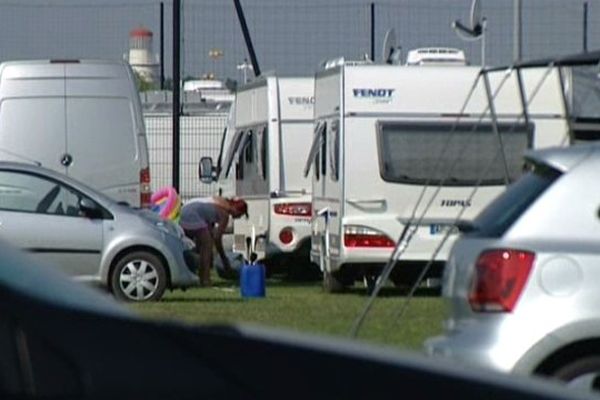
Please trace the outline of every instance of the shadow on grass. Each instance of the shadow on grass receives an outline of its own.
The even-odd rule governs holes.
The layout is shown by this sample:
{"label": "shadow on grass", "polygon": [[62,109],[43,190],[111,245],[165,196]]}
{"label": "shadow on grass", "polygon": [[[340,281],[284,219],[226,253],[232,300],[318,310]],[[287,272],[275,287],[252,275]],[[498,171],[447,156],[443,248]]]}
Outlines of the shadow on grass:
{"label": "shadow on grass", "polygon": [[[277,276],[273,276],[266,279],[265,283],[267,287],[312,287],[320,285],[321,280],[315,280],[305,279],[301,280],[295,279],[290,279],[285,277]],[[239,280],[224,279],[214,283],[215,286],[222,287],[235,287],[238,291],[240,285]]]}
{"label": "shadow on grass", "polygon": [[189,297],[175,297],[171,296],[171,297],[161,299],[161,303],[238,303],[246,301],[241,298],[234,298],[212,297],[203,297],[199,296]]}
{"label": "shadow on grass", "polygon": [[[379,292],[377,297],[404,297],[408,296],[410,292],[410,288],[396,287],[384,287]],[[333,295],[348,295],[368,297],[371,295],[365,287],[356,285],[356,286],[346,288],[341,292]],[[440,289],[421,288],[416,290],[413,296],[416,297],[423,298],[432,297],[430,298],[440,297]]]}

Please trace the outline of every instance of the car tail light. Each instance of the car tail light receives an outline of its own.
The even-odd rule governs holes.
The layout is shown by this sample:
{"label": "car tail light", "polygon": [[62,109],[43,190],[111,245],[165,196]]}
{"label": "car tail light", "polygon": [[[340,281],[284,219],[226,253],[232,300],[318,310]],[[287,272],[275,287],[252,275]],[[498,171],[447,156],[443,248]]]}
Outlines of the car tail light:
{"label": "car tail light", "polygon": [[150,171],[149,168],[144,168],[140,170],[140,206],[143,208],[149,208],[151,205],[151,195],[152,195],[150,182],[151,183]]}
{"label": "car tail light", "polygon": [[274,205],[274,211],[276,214],[294,216],[299,216],[310,217],[312,213],[312,207],[311,203],[305,202],[300,203],[280,203]]}
{"label": "car tail light", "polygon": [[382,232],[370,228],[359,226],[353,226],[349,225],[344,227],[344,246],[352,248],[358,247],[377,248],[391,248],[395,247],[395,242]]}
{"label": "car tail light", "polygon": [[285,245],[289,244],[293,241],[294,237],[293,229],[289,228],[285,228],[280,231],[279,236],[280,241]]}
{"label": "car tail light", "polygon": [[520,296],[529,276],[535,257],[534,253],[526,251],[506,249],[487,250],[480,254],[475,265],[475,274],[469,296],[469,303],[474,311],[512,312]]}

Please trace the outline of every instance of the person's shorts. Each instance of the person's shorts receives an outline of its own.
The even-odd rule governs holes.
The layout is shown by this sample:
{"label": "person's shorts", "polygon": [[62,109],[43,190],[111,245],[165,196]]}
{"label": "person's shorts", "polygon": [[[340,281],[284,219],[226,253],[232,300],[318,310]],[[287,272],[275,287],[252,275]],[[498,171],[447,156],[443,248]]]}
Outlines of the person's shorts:
{"label": "person's shorts", "polygon": [[184,207],[181,212],[179,223],[182,228],[186,231],[198,231],[204,229],[208,229],[210,225],[208,222],[196,213]]}
{"label": "person's shorts", "polygon": [[208,231],[209,227],[207,226],[202,227],[195,229],[187,229],[182,227],[186,236],[191,239],[195,241],[199,234],[204,231]]}

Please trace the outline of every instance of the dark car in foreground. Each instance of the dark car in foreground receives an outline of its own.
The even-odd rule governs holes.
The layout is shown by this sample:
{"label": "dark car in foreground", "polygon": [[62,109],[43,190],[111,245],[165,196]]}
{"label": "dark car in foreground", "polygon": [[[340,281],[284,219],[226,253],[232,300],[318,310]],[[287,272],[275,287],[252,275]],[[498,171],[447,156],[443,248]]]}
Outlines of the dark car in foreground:
{"label": "dark car in foreground", "polygon": [[0,394],[0,398],[53,399],[319,399],[352,399],[387,398],[411,394],[420,399],[454,398],[463,400],[478,399],[582,399],[590,397],[547,382],[467,369],[390,349],[368,347],[354,342],[320,338],[269,329],[239,325],[221,326],[191,326],[168,322],[149,322],[136,317],[106,295],[68,279],[55,269],[38,263],[22,253],[14,251],[0,241]]}

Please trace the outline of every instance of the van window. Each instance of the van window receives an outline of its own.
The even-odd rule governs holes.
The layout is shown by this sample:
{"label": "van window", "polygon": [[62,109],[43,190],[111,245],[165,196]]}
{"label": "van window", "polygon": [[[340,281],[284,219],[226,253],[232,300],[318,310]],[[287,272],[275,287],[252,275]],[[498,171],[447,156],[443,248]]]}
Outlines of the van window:
{"label": "van window", "polygon": [[[378,146],[380,173],[384,181],[409,184],[422,184],[452,186],[473,186],[481,179],[480,185],[499,185],[505,183],[505,168],[497,137],[491,123],[473,123],[399,122],[378,122]],[[498,125],[508,166],[509,181],[513,181],[521,175],[523,164],[522,155],[531,144],[533,129],[533,125],[507,123]]]}
{"label": "van window", "polygon": [[509,227],[540,197],[542,193],[558,179],[562,175],[559,171],[543,165],[535,165],[531,171],[522,176],[519,180],[512,184],[500,195],[495,199],[476,217],[466,233],[471,236],[484,237],[501,237]]}

